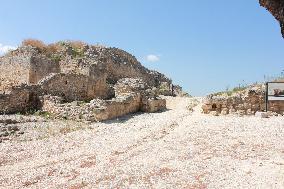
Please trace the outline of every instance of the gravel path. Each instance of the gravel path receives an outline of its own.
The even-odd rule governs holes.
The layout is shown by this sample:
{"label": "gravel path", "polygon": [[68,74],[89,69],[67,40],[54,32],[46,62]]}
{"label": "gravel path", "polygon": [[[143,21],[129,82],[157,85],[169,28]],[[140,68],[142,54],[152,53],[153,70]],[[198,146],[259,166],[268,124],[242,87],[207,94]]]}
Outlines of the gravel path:
{"label": "gravel path", "polygon": [[183,188],[187,189],[226,188],[284,188],[284,117],[274,117],[267,119],[263,119],[255,117],[213,116],[200,114],[200,105],[196,105],[193,112],[189,111],[187,105],[197,103],[195,98],[167,98],[169,111],[150,114],[137,114],[122,118],[101,123],[88,124],[65,121],[53,121],[30,123],[23,124],[27,129],[24,134],[11,140],[0,143],[0,188],[6,189],[13,188],[67,188],[71,189],[90,188]]}

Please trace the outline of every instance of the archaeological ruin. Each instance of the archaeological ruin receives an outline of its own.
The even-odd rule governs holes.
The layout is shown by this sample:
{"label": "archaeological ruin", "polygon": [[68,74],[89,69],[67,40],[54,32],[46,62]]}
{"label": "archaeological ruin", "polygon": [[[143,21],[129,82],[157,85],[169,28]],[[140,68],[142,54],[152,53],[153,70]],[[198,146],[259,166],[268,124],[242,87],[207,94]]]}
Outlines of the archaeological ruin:
{"label": "archaeological ruin", "polygon": [[275,18],[277,20],[278,20],[280,25],[283,38],[284,38],[284,0],[259,0],[261,6],[265,7]]}
{"label": "archaeological ruin", "polygon": [[[203,113],[207,114],[218,115],[228,115],[228,114],[241,116],[246,115],[255,115],[256,112],[262,112],[266,110],[265,93],[265,84],[257,84],[259,85],[254,85],[238,89],[237,87],[232,91],[227,91],[209,95],[205,98],[203,102],[202,109]],[[268,111],[274,114],[283,114],[284,110],[284,103],[281,101],[268,101]]]}
{"label": "archaeological ruin", "polygon": [[[219,115],[236,114],[241,116],[244,115],[253,115],[257,112],[261,112],[266,109],[265,94],[265,84],[261,85],[256,85],[247,87],[240,90],[232,91],[227,91],[208,95],[205,99],[203,103],[202,110],[205,114]],[[266,8],[275,18],[279,22],[281,29],[283,37],[284,37],[284,0],[259,0],[260,5]],[[283,114],[284,110],[284,106],[283,102],[274,100],[276,101],[268,101],[268,112],[274,112],[274,114]]]}
{"label": "archaeological ruin", "polygon": [[154,112],[166,109],[166,101],[159,98],[159,95],[183,95],[182,89],[178,86],[173,85],[171,80],[164,75],[158,72],[149,70],[141,65],[134,56],[120,49],[88,45],[80,42],[59,42],[54,44],[43,46],[38,46],[34,44],[24,44],[17,49],[8,53],[0,58],[0,113],[4,114],[34,111],[41,111],[50,113],[53,117],[76,120],[100,121],[114,118],[138,111],[150,112]]}

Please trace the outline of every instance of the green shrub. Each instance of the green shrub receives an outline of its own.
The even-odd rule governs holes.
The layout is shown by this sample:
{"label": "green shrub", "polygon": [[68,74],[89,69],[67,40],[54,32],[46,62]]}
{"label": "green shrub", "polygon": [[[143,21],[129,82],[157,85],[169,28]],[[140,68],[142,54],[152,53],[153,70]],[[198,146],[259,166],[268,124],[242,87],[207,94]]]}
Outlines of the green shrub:
{"label": "green shrub", "polygon": [[248,87],[246,86],[239,86],[241,87],[236,87],[230,90],[218,92],[213,94],[214,96],[218,96],[225,95],[231,96],[235,93],[243,91]]}

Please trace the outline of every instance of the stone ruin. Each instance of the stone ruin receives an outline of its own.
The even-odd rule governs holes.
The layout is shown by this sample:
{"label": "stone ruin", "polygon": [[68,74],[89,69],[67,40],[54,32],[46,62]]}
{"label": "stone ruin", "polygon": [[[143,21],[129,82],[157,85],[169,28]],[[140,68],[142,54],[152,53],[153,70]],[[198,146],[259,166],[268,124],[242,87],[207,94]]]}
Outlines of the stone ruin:
{"label": "stone ruin", "polygon": [[64,98],[57,96],[46,95],[42,97],[42,110],[50,113],[58,118],[61,118],[77,120],[98,121],[106,120],[114,118],[128,114],[140,111],[147,112],[155,112],[166,109],[166,101],[152,94],[152,90],[147,88],[147,84],[140,79],[130,78],[125,78],[120,80],[119,80],[115,86],[115,97],[107,100],[103,100],[98,98],[94,99],[89,102],[79,101],[75,101],[68,103],[64,103]]}
{"label": "stone ruin", "polygon": [[[207,114],[211,114],[216,116],[221,115],[233,114],[241,116],[246,115],[255,115],[256,112],[260,112],[265,111],[265,85],[255,85],[233,92],[231,91],[209,95],[205,98],[203,102],[202,109],[203,113]],[[268,105],[269,109],[268,110],[277,114],[283,114],[284,110],[284,104],[279,101],[269,101]]]}
{"label": "stone ruin", "polygon": [[275,19],[279,21],[283,38],[284,38],[284,0],[259,0],[261,6],[265,7],[275,18]]}
{"label": "stone ruin", "polygon": [[[204,114],[209,114],[218,115],[220,114],[225,115],[230,114],[247,115],[251,115],[265,110],[265,85],[258,85],[256,86],[251,86],[243,90],[229,94],[227,92],[216,94],[212,94],[207,96],[203,103],[202,109]],[[267,9],[275,18],[279,22],[283,38],[284,38],[284,0],[259,0],[260,5]],[[269,101],[268,103],[269,111],[275,114],[283,114],[284,110],[284,105],[279,101]]]}
{"label": "stone ruin", "polygon": [[166,101],[157,97],[160,95],[183,95],[181,88],[172,84],[172,81],[162,74],[158,72],[149,70],[140,64],[135,57],[124,51],[116,48],[110,48],[99,46],[84,45],[79,47],[73,47],[71,42],[62,42],[56,44],[57,49],[51,53],[49,53],[42,49],[28,45],[24,45],[0,58],[0,114],[6,114],[31,111],[38,111],[47,112],[57,118],[61,118],[79,120],[100,121],[114,118],[138,111],[150,112],[154,112],[166,109]]}

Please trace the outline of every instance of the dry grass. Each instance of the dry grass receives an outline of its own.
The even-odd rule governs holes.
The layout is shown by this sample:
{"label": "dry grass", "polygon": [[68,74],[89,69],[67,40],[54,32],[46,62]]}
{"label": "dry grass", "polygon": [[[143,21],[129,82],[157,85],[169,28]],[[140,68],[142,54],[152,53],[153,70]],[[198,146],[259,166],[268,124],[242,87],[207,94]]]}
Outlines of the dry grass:
{"label": "dry grass", "polygon": [[44,51],[46,47],[46,44],[43,42],[39,40],[33,39],[26,39],[22,42],[22,46],[31,46],[36,48],[42,51]]}
{"label": "dry grass", "polygon": [[75,41],[69,40],[65,42],[60,42],[48,44],[45,44],[43,41],[35,39],[26,39],[22,42],[22,46],[31,46],[36,48],[40,51],[50,56],[61,51],[63,48],[65,43],[66,44],[70,45],[75,51],[82,51],[85,45],[87,45],[88,44],[82,41]]}
{"label": "dry grass", "polygon": [[46,46],[46,52],[50,54],[55,53],[56,53],[60,52],[63,48],[63,46],[59,43],[52,43]]}
{"label": "dry grass", "polygon": [[87,45],[85,42],[81,41],[77,40],[79,41],[69,41],[70,44],[73,49],[83,49],[84,46]]}

